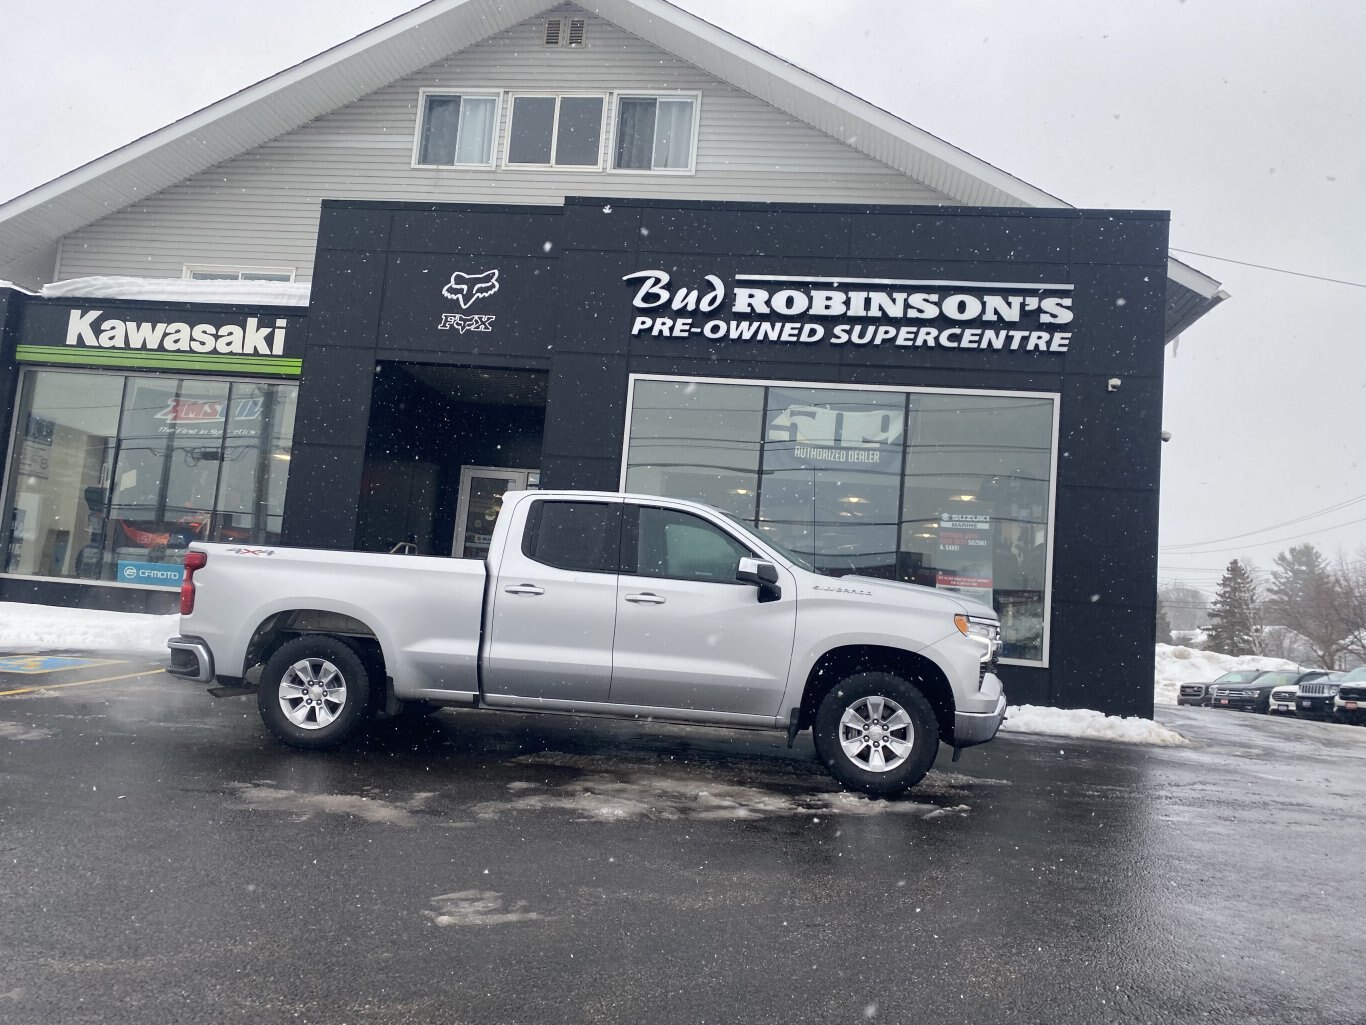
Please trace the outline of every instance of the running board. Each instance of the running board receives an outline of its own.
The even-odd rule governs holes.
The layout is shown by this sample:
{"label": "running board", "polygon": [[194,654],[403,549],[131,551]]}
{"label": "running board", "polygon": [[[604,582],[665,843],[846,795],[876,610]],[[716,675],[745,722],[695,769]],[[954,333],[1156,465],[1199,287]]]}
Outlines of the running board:
{"label": "running board", "polygon": [[220,686],[218,687],[208,688],[208,693],[212,696],[219,698],[247,696],[256,693],[255,688],[245,687],[241,687]]}

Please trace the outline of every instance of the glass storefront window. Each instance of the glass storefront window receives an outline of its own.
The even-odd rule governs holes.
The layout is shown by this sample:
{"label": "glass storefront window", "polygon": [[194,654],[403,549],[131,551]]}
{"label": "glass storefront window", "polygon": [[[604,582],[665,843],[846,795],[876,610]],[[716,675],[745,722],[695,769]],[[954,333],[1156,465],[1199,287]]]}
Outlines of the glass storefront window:
{"label": "glass storefront window", "polygon": [[1044,662],[1049,531],[1053,487],[1055,400],[1052,396],[984,393],[956,394],[905,389],[836,388],[643,378],[633,380],[624,485],[628,491],[702,500],[725,511],[830,575],[861,574],[950,590],[994,606],[1002,618],[1004,658],[1031,663]]}
{"label": "glass storefront window", "polygon": [[632,421],[629,435],[627,491],[702,501],[753,524],[757,506],[757,479],[762,441],[765,391],[763,387],[681,381],[642,380],[635,382],[632,398]]}
{"label": "glass storefront window", "polygon": [[6,483],[3,534],[4,571],[13,574],[178,587],[184,548],[194,540],[278,543],[294,421],[297,384],[29,369],[22,378],[10,478]]}

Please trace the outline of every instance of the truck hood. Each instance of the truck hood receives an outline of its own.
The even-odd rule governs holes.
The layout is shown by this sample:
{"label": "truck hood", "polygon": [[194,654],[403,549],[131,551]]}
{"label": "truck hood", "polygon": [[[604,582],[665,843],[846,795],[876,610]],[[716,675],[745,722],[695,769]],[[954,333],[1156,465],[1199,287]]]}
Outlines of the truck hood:
{"label": "truck hood", "polygon": [[871,593],[875,597],[895,603],[903,601],[908,593],[915,596],[915,600],[921,603],[938,604],[951,613],[962,612],[969,615],[997,619],[997,613],[990,606],[955,593],[920,585],[856,575],[849,575],[830,579],[846,586],[856,586]]}

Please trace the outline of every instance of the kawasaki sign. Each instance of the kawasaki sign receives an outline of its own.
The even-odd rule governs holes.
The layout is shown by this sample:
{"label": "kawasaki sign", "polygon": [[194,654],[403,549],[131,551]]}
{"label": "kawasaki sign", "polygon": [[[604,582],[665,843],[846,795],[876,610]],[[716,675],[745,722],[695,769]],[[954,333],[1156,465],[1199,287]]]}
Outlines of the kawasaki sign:
{"label": "kawasaki sign", "polygon": [[49,306],[30,302],[25,308],[16,354],[19,361],[93,366],[210,371],[298,377],[301,367],[305,318],[297,316],[231,314],[190,308],[181,310],[94,307]]}

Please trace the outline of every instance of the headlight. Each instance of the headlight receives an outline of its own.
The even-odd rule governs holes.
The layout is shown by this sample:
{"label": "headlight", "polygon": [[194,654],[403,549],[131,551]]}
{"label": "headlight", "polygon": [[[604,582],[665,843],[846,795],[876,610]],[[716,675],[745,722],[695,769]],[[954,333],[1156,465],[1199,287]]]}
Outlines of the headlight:
{"label": "headlight", "polygon": [[990,661],[995,655],[1000,643],[1000,634],[999,621],[960,613],[954,615],[954,625],[963,635],[982,644],[984,650],[980,661]]}

